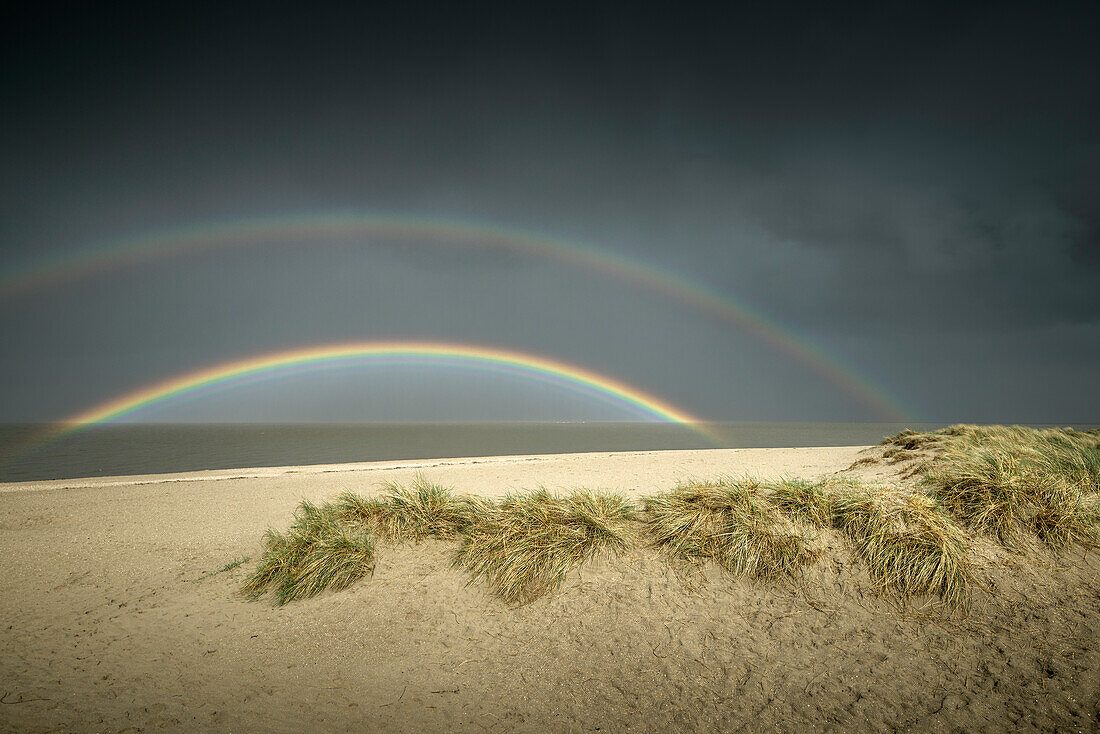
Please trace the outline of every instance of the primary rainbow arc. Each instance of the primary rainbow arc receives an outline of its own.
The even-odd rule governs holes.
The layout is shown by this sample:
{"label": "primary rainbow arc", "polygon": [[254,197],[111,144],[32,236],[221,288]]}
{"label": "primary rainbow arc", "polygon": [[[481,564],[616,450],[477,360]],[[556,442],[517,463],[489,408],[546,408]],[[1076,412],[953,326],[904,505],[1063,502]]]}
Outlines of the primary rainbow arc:
{"label": "primary rainbow arc", "polygon": [[397,357],[434,358],[468,363],[475,366],[511,368],[533,376],[548,377],[576,388],[589,390],[642,413],[652,419],[685,425],[705,435],[698,418],[644,391],[617,380],[577,366],[522,352],[467,344],[440,342],[370,341],[314,346],[275,352],[220,364],[171,378],[123,395],[73,416],[62,422],[59,435],[124,417],[148,406],[235,380],[298,365],[325,364],[367,357]]}

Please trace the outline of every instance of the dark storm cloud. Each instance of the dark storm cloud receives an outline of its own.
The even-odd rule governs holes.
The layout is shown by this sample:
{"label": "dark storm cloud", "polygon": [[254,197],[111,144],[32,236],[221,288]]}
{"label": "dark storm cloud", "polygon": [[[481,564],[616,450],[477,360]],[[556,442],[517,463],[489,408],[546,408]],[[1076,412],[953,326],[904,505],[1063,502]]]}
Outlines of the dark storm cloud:
{"label": "dark storm cloud", "polygon": [[[881,314],[881,323],[903,329],[1009,329],[1064,322],[1093,322],[1100,313],[1100,271],[1087,243],[1095,225],[1083,211],[1063,206],[1054,186],[1036,186],[1032,170],[1017,170],[978,178],[973,167],[968,181],[946,178],[930,185],[904,173],[920,167],[921,142],[901,139],[894,150],[867,160],[853,141],[832,141],[826,150],[792,146],[799,152],[793,160],[789,150],[773,169],[741,186],[731,199],[741,215],[802,252],[816,250],[828,256],[835,267],[826,294],[814,293],[847,313]],[[885,305],[919,305],[923,318],[897,321],[898,311]],[[795,266],[787,275],[793,290],[806,275]]]}
{"label": "dark storm cloud", "polygon": [[[1000,410],[998,395],[982,391],[981,364],[1000,363],[1002,386],[1032,385],[1039,370],[1018,345],[1042,345],[1053,384],[1026,400],[1019,420],[1052,418],[1078,408],[1089,358],[1099,358],[1100,280],[1100,92],[1095,81],[1097,12],[1088,4],[887,8],[871,5],[825,14],[793,6],[757,11],[527,8],[253,11],[230,8],[59,9],[28,5],[3,23],[0,201],[0,268],[90,242],[181,223],[344,208],[496,222],[610,249],[675,271],[747,303],[871,374],[932,416]],[[35,373],[66,380],[61,364],[85,364],[89,396],[176,370],[180,338],[196,363],[308,339],[420,335],[513,343],[599,365],[669,393],[688,380],[682,400],[715,407],[719,417],[799,415],[781,382],[814,380],[765,348],[650,294],[645,302],[619,284],[600,284],[535,258],[432,243],[380,242],[362,250],[277,247],[255,262],[211,259],[118,275],[108,296],[87,289],[4,316],[4,336],[27,356],[3,369],[22,414],[32,415]],[[824,385],[808,381],[802,398],[816,417],[839,415],[835,403],[813,401]],[[745,374],[770,388],[748,402],[725,387]],[[723,342],[704,358],[687,365],[680,355],[709,342]],[[95,353],[98,343],[132,359],[130,368]],[[642,333],[649,321],[668,331],[649,341]],[[33,334],[48,327],[65,339]],[[416,306],[396,307],[412,292]],[[59,397],[46,411],[65,412]]]}

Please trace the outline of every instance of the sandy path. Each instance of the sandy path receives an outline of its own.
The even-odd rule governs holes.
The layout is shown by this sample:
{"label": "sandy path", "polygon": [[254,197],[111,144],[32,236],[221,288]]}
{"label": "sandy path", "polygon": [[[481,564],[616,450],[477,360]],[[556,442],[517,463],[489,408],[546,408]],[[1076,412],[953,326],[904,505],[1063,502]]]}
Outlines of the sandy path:
{"label": "sandy path", "polygon": [[408,482],[418,471],[461,492],[492,494],[542,485],[556,490],[583,486],[634,493],[666,490],[682,478],[733,475],[817,477],[849,466],[858,447],[588,454],[310,467],[0,485],[0,610],[5,627],[0,652],[0,729],[29,731],[266,730],[666,731],[725,728],[974,730],[1096,728],[1100,717],[1100,562],[1072,555],[1036,574],[992,568],[988,580],[1001,596],[980,595],[969,620],[936,624],[906,620],[873,597],[866,576],[840,546],[813,572],[812,606],[796,593],[718,576],[696,594],[686,593],[675,573],[646,550],[573,573],[562,590],[521,609],[509,609],[447,567],[450,546],[433,541],[414,548],[382,548],[374,577],[347,590],[279,608],[240,600],[233,594],[250,565],[198,580],[237,558],[257,555],[265,527],[285,527],[298,500],[322,500],[346,489],[367,493],[386,481]]}

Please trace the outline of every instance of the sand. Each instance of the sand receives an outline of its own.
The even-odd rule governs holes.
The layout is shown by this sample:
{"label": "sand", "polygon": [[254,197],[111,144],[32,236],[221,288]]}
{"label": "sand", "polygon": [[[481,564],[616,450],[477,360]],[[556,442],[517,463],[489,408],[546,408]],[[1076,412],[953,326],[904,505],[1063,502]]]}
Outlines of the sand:
{"label": "sand", "polygon": [[302,730],[472,731],[911,730],[917,731],[1096,730],[1100,724],[1100,568],[1095,554],[1074,553],[1028,565],[994,552],[986,566],[969,617],[946,620],[895,608],[874,594],[868,576],[843,545],[833,546],[800,592],[712,574],[706,586],[689,592],[678,574],[646,548],[572,573],[562,589],[523,608],[511,609],[449,567],[450,545],[436,541],[405,548],[381,547],[374,575],[351,588],[278,608],[234,595],[252,564],[208,576],[238,558],[258,555],[261,534],[269,526],[284,528],[300,499],[323,500],[347,489],[370,494],[386,481],[409,482],[418,471],[458,491],[491,495],[542,485],[554,490],[587,486],[636,494],[670,489],[680,479],[733,475],[818,477],[842,470],[862,455],[860,447],[580,454],[283,468],[0,485],[0,609],[4,630],[0,652],[0,725],[3,731]]}

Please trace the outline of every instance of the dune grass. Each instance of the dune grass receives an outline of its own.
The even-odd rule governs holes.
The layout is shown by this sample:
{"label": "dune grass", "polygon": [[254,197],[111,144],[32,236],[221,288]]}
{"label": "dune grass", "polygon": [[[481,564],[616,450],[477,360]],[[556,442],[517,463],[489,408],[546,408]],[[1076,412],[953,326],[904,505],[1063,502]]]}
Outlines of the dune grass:
{"label": "dune grass", "polygon": [[881,592],[902,600],[934,594],[949,608],[968,607],[971,573],[968,558],[969,545],[962,529],[931,498],[918,494],[904,496],[875,489],[851,485],[834,490],[831,500],[831,524],[849,539],[857,553],[865,563],[874,583]]}
{"label": "dune grass", "polygon": [[226,564],[219,569],[208,572],[195,579],[191,580],[191,583],[198,583],[212,577],[235,569],[239,567],[250,560],[252,559],[246,556],[235,560]]}
{"label": "dune grass", "polygon": [[339,522],[330,505],[317,506],[309,502],[302,502],[295,514],[294,522],[286,533],[268,530],[263,539],[264,550],[257,567],[245,582],[241,592],[251,598],[259,598],[271,590],[278,605],[315,595],[326,589],[340,590],[373,572],[375,548],[371,533]]}
{"label": "dune grass", "polygon": [[560,587],[570,571],[600,555],[622,555],[643,534],[665,557],[696,574],[710,562],[734,576],[767,581],[796,581],[821,554],[812,529],[837,528],[850,539],[880,588],[900,596],[936,594],[952,606],[965,599],[960,587],[965,581],[965,544],[958,529],[929,498],[910,497],[907,504],[892,504],[854,482],[831,480],[814,483],[791,479],[769,484],[748,480],[689,483],[664,494],[643,498],[641,513],[625,496],[580,490],[561,497],[542,489],[494,502],[455,494],[420,480],[409,489],[390,485],[381,498],[364,498],[347,492],[326,505],[302,502],[288,531],[268,530],[263,539],[264,552],[241,592],[256,599],[271,591],[277,605],[312,596],[326,589],[341,590],[374,570],[375,537],[395,544],[430,537],[459,542],[451,565],[468,573],[471,582],[484,579],[491,593],[511,605],[524,605]]}
{"label": "dune grass", "polygon": [[394,482],[386,485],[380,498],[365,498],[350,492],[343,493],[336,499],[332,510],[340,521],[364,525],[379,537],[391,542],[417,542],[426,538],[452,539],[463,533],[482,515],[489,509],[489,503],[474,497],[456,495],[449,489],[418,476],[408,489]]}
{"label": "dune grass", "polygon": [[969,545],[962,528],[932,499],[920,494],[906,493],[894,488],[868,486],[854,479],[831,478],[815,483],[798,480],[785,480],[773,486],[772,502],[785,512],[816,528],[831,528],[842,533],[866,567],[877,589],[885,595],[904,601],[913,597],[936,596],[948,608],[963,608],[968,605],[971,574],[968,558]]}
{"label": "dune grass", "polygon": [[785,478],[770,485],[772,491],[771,500],[777,509],[795,519],[815,528],[829,527],[832,515],[831,496],[827,490],[834,486],[836,482],[812,482],[795,478]]}
{"label": "dune grass", "polygon": [[760,494],[761,484],[751,480],[697,483],[683,485],[666,494],[643,498],[647,529],[655,544],[670,558],[682,563],[690,570],[699,570],[704,561],[712,561],[735,577],[745,576],[765,580],[791,579],[800,575],[807,565],[817,559],[819,552],[812,544],[813,537],[801,525],[779,511]]}
{"label": "dune grass", "polygon": [[531,493],[508,497],[481,515],[466,531],[452,565],[466,571],[472,580],[484,579],[492,592],[509,604],[528,603],[559,587],[571,569],[602,554],[620,555],[627,550],[635,531],[635,510],[624,497],[584,490],[575,491],[563,497],[541,489]]}
{"label": "dune grass", "polygon": [[1057,551],[1074,544],[1092,548],[1100,544],[1100,431],[1076,431],[1072,429],[1036,429],[1018,426],[988,426],[956,425],[927,435],[908,431],[886,439],[883,444],[901,451],[919,452],[923,461],[915,468],[930,496],[939,501],[945,510],[979,532],[992,537],[1008,547],[1019,547],[1029,532]]}
{"label": "dune grass", "polygon": [[263,554],[241,590],[252,599],[271,593],[278,604],[345,587],[374,572],[375,539],[392,545],[432,538],[457,543],[451,565],[467,573],[471,582],[483,580],[491,593],[511,605],[526,604],[560,587],[570,571],[600,555],[622,555],[641,539],[659,549],[665,558],[695,573],[712,563],[732,575],[771,582],[797,581],[820,556],[819,533],[837,531],[866,567],[877,591],[900,600],[933,595],[951,609],[968,606],[973,576],[968,558],[973,534],[990,536],[1012,549],[1025,534],[1032,534],[1057,551],[1073,545],[1100,546],[1100,431],[1044,430],[1016,427],[959,425],[932,433],[902,432],[882,442],[900,460],[916,459],[919,481],[898,487],[877,487],[839,476],[816,482],[792,478],[764,483],[749,479],[685,483],[664,494],[644,497],[639,508],[623,495],[580,490],[561,496],[542,489],[495,500],[464,496],[419,477],[408,487],[390,483],[377,498],[347,492],[326,504],[301,503],[287,532],[268,530],[263,539]]}

